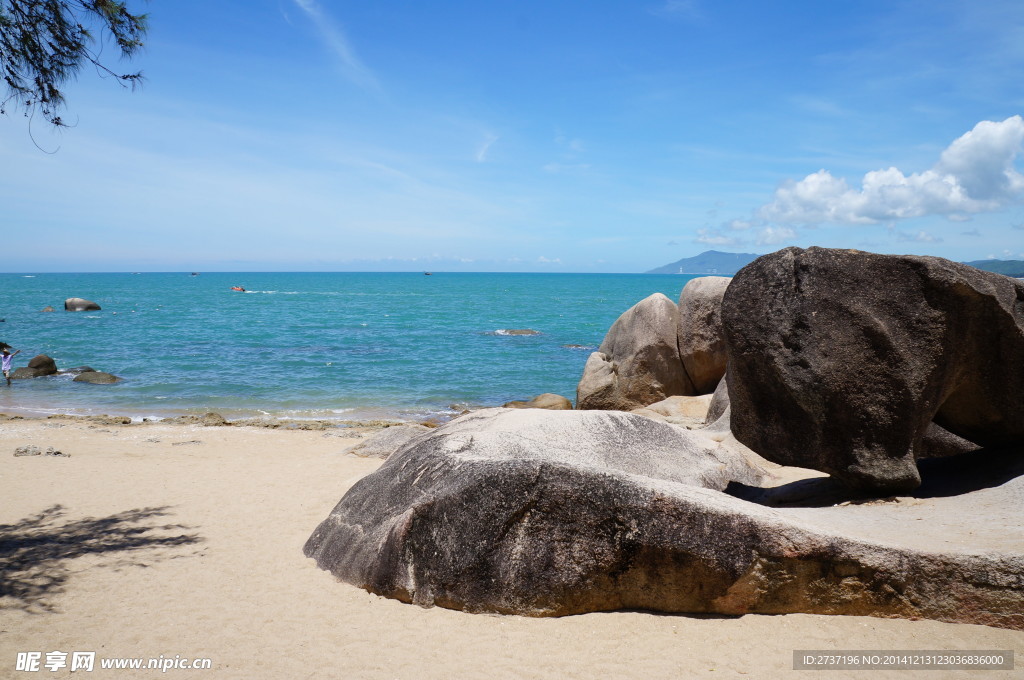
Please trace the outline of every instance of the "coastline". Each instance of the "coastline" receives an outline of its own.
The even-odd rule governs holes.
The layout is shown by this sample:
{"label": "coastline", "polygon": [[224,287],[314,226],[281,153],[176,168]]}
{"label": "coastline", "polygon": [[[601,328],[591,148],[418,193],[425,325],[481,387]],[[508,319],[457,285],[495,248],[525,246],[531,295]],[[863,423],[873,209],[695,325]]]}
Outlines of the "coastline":
{"label": "coastline", "polygon": [[[932,621],[803,615],[719,617],[616,612],[548,619],[470,614],[438,608],[425,609],[372,595],[335,579],[302,555],[302,544],[349,487],[382,463],[345,452],[374,428],[370,425],[308,429],[246,425],[210,426],[184,420],[122,424],[123,418],[65,418],[0,418],[0,482],[4,580],[9,584],[0,606],[0,668],[13,669],[17,651],[95,651],[98,658],[209,658],[212,671],[167,671],[178,677],[257,678],[308,677],[408,678],[761,677],[802,677],[792,669],[793,650],[1012,649],[1024,659],[1024,632]],[[22,446],[51,447],[67,456],[13,456]],[[969,671],[920,671],[920,677],[977,677]],[[128,677],[129,672],[96,668],[95,677]],[[904,671],[871,671],[871,677],[903,677]],[[49,677],[75,677],[71,673],[42,671]]]}

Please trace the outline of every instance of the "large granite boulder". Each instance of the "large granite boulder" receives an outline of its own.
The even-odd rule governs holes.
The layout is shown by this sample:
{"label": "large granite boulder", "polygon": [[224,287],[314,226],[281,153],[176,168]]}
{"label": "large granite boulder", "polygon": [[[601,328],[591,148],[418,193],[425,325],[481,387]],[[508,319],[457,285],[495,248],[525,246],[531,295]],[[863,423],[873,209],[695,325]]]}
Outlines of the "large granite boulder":
{"label": "large granite boulder", "polygon": [[576,409],[620,410],[627,411],[654,403],[673,395],[693,395],[695,391],[683,368],[677,342],[678,307],[662,293],[656,293],[641,301],[621,315],[610,328],[598,350],[590,355],[577,388]]}
{"label": "large granite boulder", "polygon": [[97,303],[83,298],[73,297],[65,300],[65,311],[89,311],[100,310],[101,308]]}
{"label": "large granite boulder", "polygon": [[32,358],[28,363],[26,367],[19,367],[12,372],[10,377],[13,379],[26,379],[57,374],[58,370],[54,360],[43,353]]}
{"label": "large granite boulder", "polygon": [[814,487],[833,483],[827,478],[804,480],[795,488],[767,489],[764,471],[736,453],[697,433],[627,413],[491,409],[461,417],[398,450],[375,472],[356,483],[308,539],[303,552],[344,581],[382,595],[425,606],[539,616],[623,609],[726,614],[799,612],[938,619],[1024,629],[1024,478],[1007,479],[1024,471],[1024,458],[984,459],[1005,466],[965,487],[938,490],[935,497],[893,502],[816,505],[813,501],[836,490]]}
{"label": "large granite boulder", "polygon": [[723,297],[722,316],[728,343],[732,431],[741,442],[771,461],[826,471],[854,486],[880,493],[906,492],[921,483],[915,459],[930,455],[923,442],[932,422],[970,443],[991,447],[1024,444],[1024,282],[934,257],[892,256],[845,250],[788,248],[755,260],[736,275]]}
{"label": "large granite boulder", "polygon": [[727,354],[720,316],[721,303],[725,291],[731,281],[729,277],[708,276],[691,279],[682,289],[678,304],[679,314],[677,341],[683,366],[696,394],[708,394],[713,392],[726,371]]}

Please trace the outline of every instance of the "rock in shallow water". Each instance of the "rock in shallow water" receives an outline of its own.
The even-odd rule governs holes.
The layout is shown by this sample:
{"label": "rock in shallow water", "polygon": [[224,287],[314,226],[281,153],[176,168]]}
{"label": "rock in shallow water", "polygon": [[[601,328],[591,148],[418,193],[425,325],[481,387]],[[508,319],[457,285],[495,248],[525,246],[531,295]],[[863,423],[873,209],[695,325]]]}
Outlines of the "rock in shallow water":
{"label": "rock in shallow water", "polygon": [[[491,409],[459,418],[392,456],[379,470],[356,483],[308,540],[304,552],[341,579],[375,593],[426,606],[541,616],[636,608],[667,612],[762,613],[796,612],[921,617],[1024,628],[1024,536],[1019,519],[1024,498],[1024,480],[1017,479],[971,497],[930,500],[898,507],[772,508],[721,492],[727,488],[758,488],[766,473],[730,448],[664,423],[628,413]],[[997,513],[1014,518],[1002,533],[969,531]]]}
{"label": "rock in shallow water", "polygon": [[65,300],[65,311],[96,311],[102,309],[99,305],[93,301],[82,298],[74,297]]}

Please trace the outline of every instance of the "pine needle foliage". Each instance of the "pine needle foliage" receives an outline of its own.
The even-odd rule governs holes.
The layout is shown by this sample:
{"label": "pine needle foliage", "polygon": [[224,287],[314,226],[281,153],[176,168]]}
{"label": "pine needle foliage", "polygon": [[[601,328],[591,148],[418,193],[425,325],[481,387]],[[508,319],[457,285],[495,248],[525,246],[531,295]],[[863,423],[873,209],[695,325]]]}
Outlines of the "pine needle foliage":
{"label": "pine needle foliage", "polygon": [[[76,75],[85,63],[92,63],[101,75],[114,78],[122,85],[133,89],[141,83],[142,73],[117,73],[102,63],[100,59],[104,46],[112,42],[118,49],[122,58],[131,58],[142,46],[147,27],[145,14],[131,14],[125,2],[113,0],[0,0],[0,75],[7,87],[7,96],[0,104],[0,114],[13,104],[23,110],[25,116],[31,118],[38,112],[55,127],[68,127],[59,114],[64,106],[63,86]],[[98,29],[99,41],[94,33]]]}

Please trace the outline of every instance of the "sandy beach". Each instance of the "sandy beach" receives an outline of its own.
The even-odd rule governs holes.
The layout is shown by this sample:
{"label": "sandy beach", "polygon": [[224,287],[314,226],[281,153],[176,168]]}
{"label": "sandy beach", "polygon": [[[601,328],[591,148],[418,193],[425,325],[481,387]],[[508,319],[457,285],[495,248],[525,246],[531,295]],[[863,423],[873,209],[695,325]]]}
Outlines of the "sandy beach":
{"label": "sandy beach", "polygon": [[[1024,663],[1024,632],[930,621],[801,615],[724,617],[659,615],[641,612],[602,613],[553,619],[473,615],[438,608],[426,609],[381,598],[334,579],[301,554],[304,541],[351,485],[382,462],[345,453],[365,430],[341,427],[319,431],[149,423],[120,425],[77,419],[18,419],[0,421],[0,570],[4,595],[0,602],[0,677],[80,677],[68,669],[16,672],[18,652],[63,653],[96,652],[95,669],[85,677],[152,677],[161,670],[101,669],[99,660],[119,658],[210,659],[210,669],[170,668],[168,678],[467,678],[904,677],[908,671],[792,671],[793,650],[1015,650],[1017,671],[916,671],[913,678],[1019,677]],[[16,449],[29,446],[60,451],[65,456],[14,456]]]}

